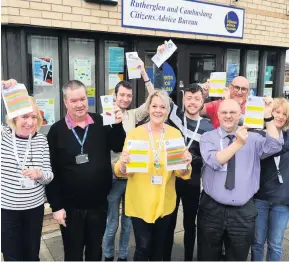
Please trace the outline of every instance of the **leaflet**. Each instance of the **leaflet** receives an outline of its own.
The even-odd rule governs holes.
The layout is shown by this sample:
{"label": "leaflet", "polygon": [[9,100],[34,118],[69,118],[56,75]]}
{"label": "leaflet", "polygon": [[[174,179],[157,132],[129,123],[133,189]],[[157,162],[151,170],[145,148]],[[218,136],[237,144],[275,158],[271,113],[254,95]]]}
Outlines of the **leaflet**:
{"label": "leaflet", "polygon": [[2,94],[8,117],[10,119],[14,118],[21,115],[29,113],[33,111],[33,108],[26,88],[24,84],[16,84],[16,85],[7,89],[3,87],[2,88]]}
{"label": "leaflet", "polygon": [[103,119],[103,126],[110,125],[114,124],[115,122],[115,116],[113,108],[113,96],[111,95],[108,95],[104,96],[100,96],[101,100],[101,102],[103,110],[103,115],[102,113]]}
{"label": "leaflet", "polygon": [[265,105],[264,98],[262,97],[253,96],[249,96],[246,103],[245,110],[244,125],[250,128],[258,128],[263,129],[264,125],[264,111]]}
{"label": "leaflet", "polygon": [[152,61],[155,63],[158,68],[176,51],[177,47],[172,41],[173,40],[169,40],[165,45],[165,48],[163,52],[158,52],[152,57]]}
{"label": "leaflet", "polygon": [[225,72],[212,72],[210,76],[210,83],[209,96],[212,97],[223,97],[226,85],[226,79],[227,73]]}
{"label": "leaflet", "polygon": [[187,165],[183,159],[183,155],[185,148],[184,138],[180,138],[178,139],[165,140],[164,142],[166,153],[166,169],[169,171],[176,170],[187,169]]}
{"label": "leaflet", "polygon": [[126,165],[126,172],[129,173],[139,172],[143,173],[147,173],[148,171],[148,166],[149,156],[148,152],[149,148],[149,143],[148,141],[136,140],[128,140],[127,147],[128,150],[130,155],[130,163]]}
{"label": "leaflet", "polygon": [[140,63],[139,57],[137,52],[127,52],[126,55],[127,66],[129,79],[136,79],[141,78],[141,72],[139,68],[138,67]]}

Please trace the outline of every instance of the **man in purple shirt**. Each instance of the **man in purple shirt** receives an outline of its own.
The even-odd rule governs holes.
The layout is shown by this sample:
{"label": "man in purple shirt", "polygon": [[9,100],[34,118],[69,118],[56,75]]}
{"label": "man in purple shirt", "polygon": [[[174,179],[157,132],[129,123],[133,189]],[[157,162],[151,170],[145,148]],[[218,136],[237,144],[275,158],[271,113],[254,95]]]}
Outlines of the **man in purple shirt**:
{"label": "man in purple shirt", "polygon": [[260,170],[260,159],[265,158],[280,151],[282,146],[283,140],[279,138],[279,134],[273,122],[272,111],[272,103],[273,99],[265,97],[265,116],[264,120],[266,124],[267,134],[263,135],[257,132],[248,132],[247,128],[243,126],[238,129],[238,125],[241,115],[241,109],[239,104],[232,99],[224,100],[221,104],[218,111],[218,115],[220,122],[220,128],[207,132],[202,135],[200,142],[200,149],[204,164],[202,175],[203,188],[204,188],[200,202],[197,225],[198,255],[198,259],[202,261],[207,261],[220,260],[223,243],[225,246],[226,254],[225,260],[238,261],[247,259],[248,252],[253,240],[255,223],[256,211],[254,203],[252,198],[259,188]]}

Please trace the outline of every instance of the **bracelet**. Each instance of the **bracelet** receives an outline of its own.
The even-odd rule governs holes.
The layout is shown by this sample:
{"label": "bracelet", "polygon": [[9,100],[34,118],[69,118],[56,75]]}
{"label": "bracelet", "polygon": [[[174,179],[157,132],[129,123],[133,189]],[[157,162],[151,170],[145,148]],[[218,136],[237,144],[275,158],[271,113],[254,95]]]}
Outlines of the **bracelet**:
{"label": "bracelet", "polygon": [[270,122],[275,119],[274,118],[273,116],[272,116],[268,118],[264,118],[264,122]]}
{"label": "bracelet", "polygon": [[149,82],[151,82],[150,78],[149,80],[143,82],[145,83],[145,84]]}

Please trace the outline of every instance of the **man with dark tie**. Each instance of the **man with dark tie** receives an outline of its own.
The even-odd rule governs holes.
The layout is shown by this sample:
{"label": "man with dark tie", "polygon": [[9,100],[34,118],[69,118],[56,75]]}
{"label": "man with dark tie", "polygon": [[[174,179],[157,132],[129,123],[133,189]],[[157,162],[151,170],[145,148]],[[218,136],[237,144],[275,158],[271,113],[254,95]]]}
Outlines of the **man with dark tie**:
{"label": "man with dark tie", "polygon": [[279,138],[279,134],[274,124],[272,114],[272,98],[265,97],[264,121],[266,124],[267,133],[255,132],[250,132],[245,126],[237,128],[241,115],[241,109],[239,104],[235,100],[229,99],[222,102],[218,111],[218,115],[220,122],[220,127],[212,131],[207,132],[202,135],[200,142],[200,149],[204,164],[202,172],[203,191],[201,196],[197,223],[198,259],[202,261],[216,261],[221,259],[222,247],[224,243],[226,252],[225,261],[235,261],[246,260],[254,235],[256,211],[254,203],[252,198],[259,188],[260,172],[260,160],[276,153],[281,150],[283,139]]}

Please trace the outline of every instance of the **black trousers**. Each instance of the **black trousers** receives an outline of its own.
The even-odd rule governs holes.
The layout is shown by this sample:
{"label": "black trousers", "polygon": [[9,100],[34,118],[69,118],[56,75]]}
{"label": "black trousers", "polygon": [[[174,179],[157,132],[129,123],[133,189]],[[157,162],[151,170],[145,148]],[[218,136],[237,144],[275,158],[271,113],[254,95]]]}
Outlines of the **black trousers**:
{"label": "black trousers", "polygon": [[254,238],[256,211],[255,205],[252,199],[242,206],[232,206],[220,204],[211,198],[210,196],[203,192],[201,197],[197,221],[197,230],[198,252],[198,260],[203,261],[219,261],[221,258],[223,243],[225,247],[225,261],[246,261],[251,246]]}
{"label": "black trousers", "polygon": [[64,248],[64,257],[65,261],[83,261],[83,254],[85,254],[85,261],[100,261],[102,258],[102,241],[105,230],[106,225],[107,213],[107,204],[106,206],[100,207],[96,209],[92,209],[86,210],[87,209],[66,208],[66,227],[61,226],[61,231],[63,240]]}
{"label": "black trousers", "polygon": [[164,261],[170,261],[171,257],[172,249],[174,241],[174,233],[176,225],[179,205],[181,200],[183,207],[183,214],[184,242],[184,261],[192,261],[194,249],[196,233],[196,218],[198,210],[199,205],[200,191],[200,186],[190,184],[189,181],[178,179],[176,181],[176,187],[177,199],[176,208],[172,214],[169,226],[167,231],[163,256]]}
{"label": "black trousers", "polygon": [[158,218],[154,223],[147,223],[143,220],[139,218],[131,217],[134,231],[136,245],[134,257],[134,261],[163,261],[163,251],[166,234],[166,231],[168,227],[170,219],[169,215],[162,218]]}
{"label": "black trousers", "polygon": [[44,212],[44,206],[42,205],[33,209],[23,210],[13,210],[1,209],[1,249],[5,261],[39,261],[39,255],[41,236],[43,220]]}

